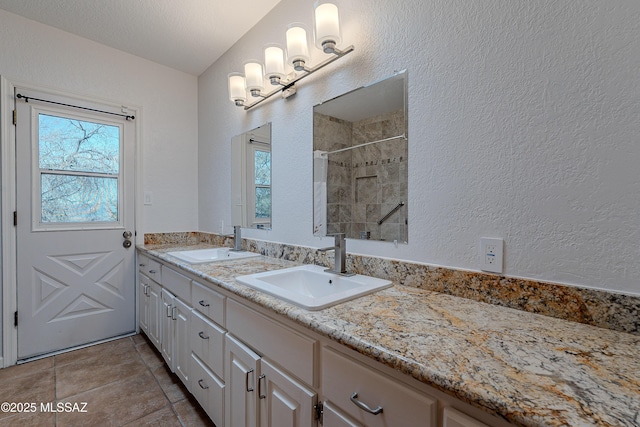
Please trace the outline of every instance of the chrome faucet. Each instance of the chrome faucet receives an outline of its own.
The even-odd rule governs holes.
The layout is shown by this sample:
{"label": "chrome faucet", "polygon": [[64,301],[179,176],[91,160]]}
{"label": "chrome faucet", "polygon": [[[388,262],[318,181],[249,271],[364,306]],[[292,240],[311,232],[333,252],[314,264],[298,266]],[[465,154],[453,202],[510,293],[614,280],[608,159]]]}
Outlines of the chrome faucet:
{"label": "chrome faucet", "polygon": [[324,252],[327,251],[334,250],[334,268],[324,270],[327,272],[338,274],[345,276],[352,276],[356,273],[346,273],[346,244],[345,233],[338,233],[333,235],[335,238],[335,242],[334,246],[316,249],[320,252]]}
{"label": "chrome faucet", "polygon": [[234,239],[234,248],[229,250],[237,252],[242,251],[241,236],[241,226],[235,224],[234,229],[234,235],[233,233]]}

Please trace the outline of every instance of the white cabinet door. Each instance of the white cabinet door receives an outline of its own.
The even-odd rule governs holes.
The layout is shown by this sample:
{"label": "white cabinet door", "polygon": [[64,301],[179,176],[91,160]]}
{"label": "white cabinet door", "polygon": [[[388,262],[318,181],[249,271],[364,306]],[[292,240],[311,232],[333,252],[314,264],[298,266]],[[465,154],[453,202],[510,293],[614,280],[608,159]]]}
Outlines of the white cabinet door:
{"label": "white cabinet door", "polygon": [[149,282],[150,281],[147,277],[143,275],[139,275],[138,294],[139,327],[144,333],[148,335],[149,331],[149,298],[148,294]]}
{"label": "white cabinet door", "polygon": [[316,425],[314,408],[317,402],[317,394],[295,380],[290,376],[274,366],[266,360],[261,359],[261,374],[258,378],[258,396],[260,400],[260,415],[261,419],[260,426],[265,427],[275,426],[282,427],[312,427]]}
{"label": "white cabinet door", "polygon": [[172,319],[172,309],[174,305],[175,296],[165,289],[162,289],[161,294],[161,298],[162,308],[160,314],[161,322],[161,354],[172,372],[174,372],[175,368],[173,356],[174,352],[174,325]]}
{"label": "white cabinet door", "polygon": [[241,342],[227,333],[225,340],[226,374],[225,383],[226,387],[225,404],[225,427],[257,427],[258,411],[256,392],[260,365],[260,356],[254,352]]}
{"label": "white cabinet door", "polygon": [[161,316],[162,312],[161,287],[157,283],[150,279],[147,291],[149,303],[149,310],[148,337],[157,349],[161,351],[162,330],[162,320]]}
{"label": "white cabinet door", "polygon": [[189,375],[191,361],[190,334],[191,315],[192,309],[178,298],[175,298],[172,310],[172,319],[174,327],[174,352],[173,357],[176,375],[180,378],[187,388],[190,388]]}

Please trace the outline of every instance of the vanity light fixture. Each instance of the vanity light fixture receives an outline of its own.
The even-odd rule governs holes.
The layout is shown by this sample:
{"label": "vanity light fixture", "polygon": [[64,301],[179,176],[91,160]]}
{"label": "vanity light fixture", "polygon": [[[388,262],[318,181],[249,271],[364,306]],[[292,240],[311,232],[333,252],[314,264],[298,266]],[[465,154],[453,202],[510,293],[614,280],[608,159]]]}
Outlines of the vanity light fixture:
{"label": "vanity light fixture", "polygon": [[[286,34],[286,65],[285,64],[285,51],[278,44],[268,44],[264,50],[264,66],[257,61],[253,60],[244,63],[244,74],[238,73],[230,73],[228,77],[229,98],[238,106],[248,110],[281,91],[282,98],[288,98],[296,93],[295,83],[354,50],[353,44],[341,50],[336,47],[341,41],[338,8],[334,3],[315,2],[314,24],[315,46],[325,53],[334,55],[313,67],[308,66],[310,59],[306,30],[303,25],[297,23],[289,25]],[[270,84],[277,87],[269,92],[265,93],[264,82],[265,77]],[[292,66],[294,71],[287,73],[286,66]],[[247,91],[255,101],[248,102]]]}

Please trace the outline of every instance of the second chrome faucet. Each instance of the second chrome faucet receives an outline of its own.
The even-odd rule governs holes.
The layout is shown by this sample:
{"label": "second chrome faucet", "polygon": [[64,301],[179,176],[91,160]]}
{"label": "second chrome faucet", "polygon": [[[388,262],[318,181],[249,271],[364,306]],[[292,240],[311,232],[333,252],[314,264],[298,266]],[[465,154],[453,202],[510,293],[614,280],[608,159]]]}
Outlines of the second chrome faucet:
{"label": "second chrome faucet", "polygon": [[327,269],[324,271],[347,276],[352,276],[356,273],[347,273],[346,268],[346,244],[345,233],[338,233],[333,235],[335,239],[335,243],[334,246],[322,248],[317,249],[319,252],[323,252],[327,251],[334,250],[334,265],[333,269]]}

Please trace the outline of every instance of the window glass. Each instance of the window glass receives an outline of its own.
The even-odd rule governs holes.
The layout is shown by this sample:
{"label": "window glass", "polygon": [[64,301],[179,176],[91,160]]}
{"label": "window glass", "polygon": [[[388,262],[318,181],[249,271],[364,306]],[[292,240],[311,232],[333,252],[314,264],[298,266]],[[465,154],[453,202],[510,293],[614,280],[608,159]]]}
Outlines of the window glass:
{"label": "window glass", "polygon": [[119,126],[43,114],[39,114],[38,132],[38,163],[40,172],[41,200],[41,223],[118,222],[119,197],[120,143],[121,130]]}

